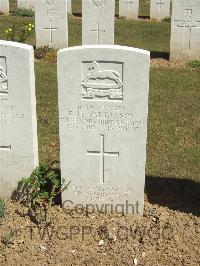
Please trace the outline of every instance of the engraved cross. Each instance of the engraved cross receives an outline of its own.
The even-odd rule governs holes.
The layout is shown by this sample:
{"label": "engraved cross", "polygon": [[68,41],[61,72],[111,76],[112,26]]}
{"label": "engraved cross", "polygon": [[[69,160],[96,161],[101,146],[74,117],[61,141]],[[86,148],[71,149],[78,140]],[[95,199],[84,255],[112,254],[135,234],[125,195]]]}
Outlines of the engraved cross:
{"label": "engraved cross", "polygon": [[11,151],[11,145],[7,146],[0,146],[0,150]]}
{"label": "engraved cross", "polygon": [[[183,20],[174,20],[174,24],[175,23],[177,27],[181,27],[187,29],[189,29],[189,33],[188,44],[187,43],[188,50],[191,50],[191,41],[192,33],[192,29],[197,28],[195,29],[200,29],[200,21],[193,21],[192,18],[192,9],[186,9],[185,12],[185,19]],[[185,32],[184,34],[184,44],[186,41],[186,37],[187,39]]]}
{"label": "engraved cross", "polygon": [[105,136],[104,135],[100,135],[100,150],[98,151],[90,151],[86,150],[86,155],[97,156],[99,156],[100,160],[100,183],[105,184],[105,174],[104,161],[106,156],[113,157],[119,157],[119,151],[117,152],[109,152],[105,151],[105,147],[104,140]]}
{"label": "engraved cross", "polygon": [[100,22],[98,22],[97,25],[97,29],[90,30],[93,32],[97,32],[97,43],[100,44],[100,32],[104,32],[105,34],[105,30],[104,29],[100,29]]}
{"label": "engraved cross", "polygon": [[160,14],[161,12],[161,6],[165,4],[166,3],[161,0],[157,0],[156,3],[158,6],[159,4],[159,15],[162,15]]}
{"label": "engraved cross", "polygon": [[130,8],[130,4],[133,4],[135,2],[132,0],[128,0],[124,3],[128,4],[128,10]]}
{"label": "engraved cross", "polygon": [[52,21],[50,18],[50,26],[46,28],[43,29],[45,30],[49,30],[50,34],[50,44],[54,43],[53,42],[53,31],[55,31],[59,29],[57,28],[52,26]]}

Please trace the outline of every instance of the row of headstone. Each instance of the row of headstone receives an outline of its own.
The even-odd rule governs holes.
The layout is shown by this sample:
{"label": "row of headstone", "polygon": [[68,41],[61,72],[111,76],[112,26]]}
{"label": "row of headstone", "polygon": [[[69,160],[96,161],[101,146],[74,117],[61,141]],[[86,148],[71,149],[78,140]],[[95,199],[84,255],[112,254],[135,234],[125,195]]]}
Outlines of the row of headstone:
{"label": "row of headstone", "polygon": [[[170,0],[151,0],[150,3],[150,18],[153,19],[160,21],[161,20],[165,18],[170,16]],[[119,0],[119,17],[123,17],[131,19],[138,19],[139,9],[139,0]]]}
{"label": "row of headstone", "polygon": [[[61,0],[57,1],[35,1],[35,19],[36,41],[36,46],[39,47],[47,45],[50,47],[59,48],[57,49],[68,47],[68,34],[67,11],[66,13],[68,2],[65,0]],[[91,44],[114,44],[114,22],[115,0],[111,0],[102,2],[97,2],[89,0],[84,0],[82,3],[83,12],[82,27],[82,45]]]}
{"label": "row of headstone", "polygon": [[[83,46],[63,49],[58,52],[58,73],[59,113],[60,157],[62,177],[71,182],[66,191],[62,194],[63,206],[68,199],[75,204],[97,204],[100,209],[102,204],[123,205],[128,204],[129,208],[127,212],[139,214],[143,214],[146,151],[149,78],[150,57],[149,52],[139,49],[117,46],[95,45],[97,46]],[[17,181],[23,177],[27,177],[38,164],[38,150],[34,68],[33,46],[5,41],[0,41],[0,153],[0,195],[8,198],[17,187]],[[137,211],[132,211],[137,204]]]}
{"label": "row of headstone", "polygon": [[[171,38],[170,59],[173,60],[185,60],[200,59],[200,4],[199,0],[174,0],[172,8]],[[66,0],[61,0],[59,1],[36,1],[35,6],[36,43],[37,47],[47,45],[58,49],[68,47],[67,9],[67,4]],[[114,18],[115,2],[114,0],[104,1],[98,1],[84,0],[82,3],[83,14],[82,23],[82,45],[99,44],[114,44]],[[157,11],[162,9],[160,8],[165,5],[169,10],[169,1],[164,0],[160,0],[159,3],[164,3],[158,7],[156,0],[153,5],[157,6]],[[160,19],[167,15],[163,10],[162,14],[158,12]]]}
{"label": "row of headstone", "polygon": [[18,8],[23,9],[27,9],[34,10],[35,8],[35,0],[17,0],[17,4]]}

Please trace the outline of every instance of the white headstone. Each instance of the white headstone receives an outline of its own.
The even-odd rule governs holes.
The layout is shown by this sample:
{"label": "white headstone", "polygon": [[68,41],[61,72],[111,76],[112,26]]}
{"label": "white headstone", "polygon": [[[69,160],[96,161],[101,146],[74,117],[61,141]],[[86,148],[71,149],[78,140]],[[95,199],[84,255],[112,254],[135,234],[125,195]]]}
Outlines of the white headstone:
{"label": "white headstone", "polygon": [[165,18],[170,16],[170,0],[151,0],[150,7],[150,18],[153,19],[157,20],[161,20]]}
{"label": "white headstone", "polygon": [[82,44],[86,45],[87,44],[114,44],[114,26],[115,4],[115,0],[85,0],[83,1],[82,2]]}
{"label": "white headstone", "polygon": [[29,9],[34,10],[35,8],[35,0],[17,0],[17,2],[18,8],[23,9]]}
{"label": "white headstone", "polygon": [[200,60],[200,0],[181,0],[183,1],[177,0],[172,1],[172,12],[171,33],[170,56],[170,60],[181,60],[185,61],[190,60]]}
{"label": "white headstone", "polygon": [[52,48],[64,48],[68,46],[68,34],[67,11],[67,0],[46,0],[40,1],[42,0],[36,0],[35,5],[35,18],[36,40],[36,46],[39,47],[44,46],[48,46]]}
{"label": "white headstone", "polygon": [[[143,210],[145,171],[147,126],[148,95],[149,87],[149,52],[143,50],[121,46],[99,45],[93,45],[64,49],[58,52],[58,83],[59,99],[60,143],[61,169],[62,177],[71,182],[66,191],[62,193],[63,206],[66,206],[68,200],[72,202],[73,206],[77,204],[97,204],[100,208],[102,204],[112,204],[114,209],[119,204],[126,204],[139,205],[137,213],[142,214]],[[127,212],[133,212],[130,208]]]}
{"label": "white headstone", "polygon": [[13,190],[17,188],[17,181],[23,177],[28,177],[31,173],[38,163],[37,125],[36,112],[35,86],[34,65],[34,56],[33,47],[28,45],[12,42],[0,41],[0,195],[7,197],[11,196]]}
{"label": "white headstone", "polygon": [[0,0],[0,13],[1,11],[4,15],[8,15],[9,13],[9,0]]}
{"label": "white headstone", "polygon": [[138,19],[139,5],[139,0],[119,0],[119,17],[123,17],[133,19]]}
{"label": "white headstone", "polygon": [[72,9],[71,0],[67,0],[67,12],[70,14],[72,14]]}

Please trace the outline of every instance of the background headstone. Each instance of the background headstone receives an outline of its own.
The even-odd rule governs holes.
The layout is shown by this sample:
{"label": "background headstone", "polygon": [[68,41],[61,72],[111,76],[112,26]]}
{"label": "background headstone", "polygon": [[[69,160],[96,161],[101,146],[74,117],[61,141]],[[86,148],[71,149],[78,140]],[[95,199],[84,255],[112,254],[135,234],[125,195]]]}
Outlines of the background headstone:
{"label": "background headstone", "polygon": [[42,0],[44,1],[37,0],[35,3],[35,19],[36,41],[36,46],[39,47],[43,46],[47,46],[60,49],[60,48],[64,48],[68,46],[68,33],[67,10],[67,0],[58,0],[60,1],[52,0]]}
{"label": "background headstone", "polygon": [[17,0],[17,2],[18,8],[23,9],[29,9],[34,10],[35,8],[35,0]]}
{"label": "background headstone", "polygon": [[119,0],[119,17],[123,17],[133,19],[138,19],[139,5],[139,0]]}
{"label": "background headstone", "polygon": [[0,12],[4,13],[4,15],[8,15],[9,13],[9,0],[0,0]]}
{"label": "background headstone", "polygon": [[183,1],[177,0],[172,1],[172,12],[171,31],[170,54],[170,59],[173,60],[200,60],[200,0],[181,0]]}
{"label": "background headstone", "polygon": [[72,14],[72,7],[71,0],[67,0],[67,12],[70,14]]}
{"label": "background headstone", "polygon": [[114,26],[115,4],[115,0],[85,0],[83,1],[82,2],[82,44],[114,44]]}
{"label": "background headstone", "polygon": [[36,112],[35,86],[34,65],[34,56],[33,47],[28,45],[12,42],[0,41],[0,195],[6,197],[10,197],[13,190],[17,188],[17,181],[23,177],[28,177],[31,173],[38,163],[37,125]]}
{"label": "background headstone", "polygon": [[153,19],[157,20],[161,20],[165,18],[170,16],[170,0],[151,0],[150,7],[150,18]]}
{"label": "background headstone", "polygon": [[[143,210],[146,153],[147,121],[149,78],[149,52],[138,49],[119,46],[95,45],[64,49],[58,52],[58,79],[59,101],[60,141],[61,171],[64,178],[71,182],[67,190],[62,194],[63,206],[69,199],[75,204],[98,204],[99,208],[103,204],[123,204],[127,203],[139,206],[138,213],[142,214]],[[127,212],[133,212],[131,208]]]}

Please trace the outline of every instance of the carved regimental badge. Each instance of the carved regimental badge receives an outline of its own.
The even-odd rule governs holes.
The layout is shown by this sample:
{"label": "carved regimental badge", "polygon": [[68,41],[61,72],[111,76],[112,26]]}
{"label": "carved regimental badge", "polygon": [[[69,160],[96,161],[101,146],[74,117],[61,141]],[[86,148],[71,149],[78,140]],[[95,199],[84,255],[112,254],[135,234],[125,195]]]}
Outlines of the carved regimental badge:
{"label": "carved regimental badge", "polygon": [[0,94],[7,94],[8,92],[7,76],[6,69],[6,59],[4,57],[0,57]]}
{"label": "carved regimental badge", "polygon": [[102,61],[100,62],[95,61],[91,62],[82,62],[82,99],[105,100],[123,100],[123,63],[117,62],[106,62]]}
{"label": "carved regimental badge", "polygon": [[91,0],[91,5],[98,7],[101,7],[106,5],[107,0]]}

